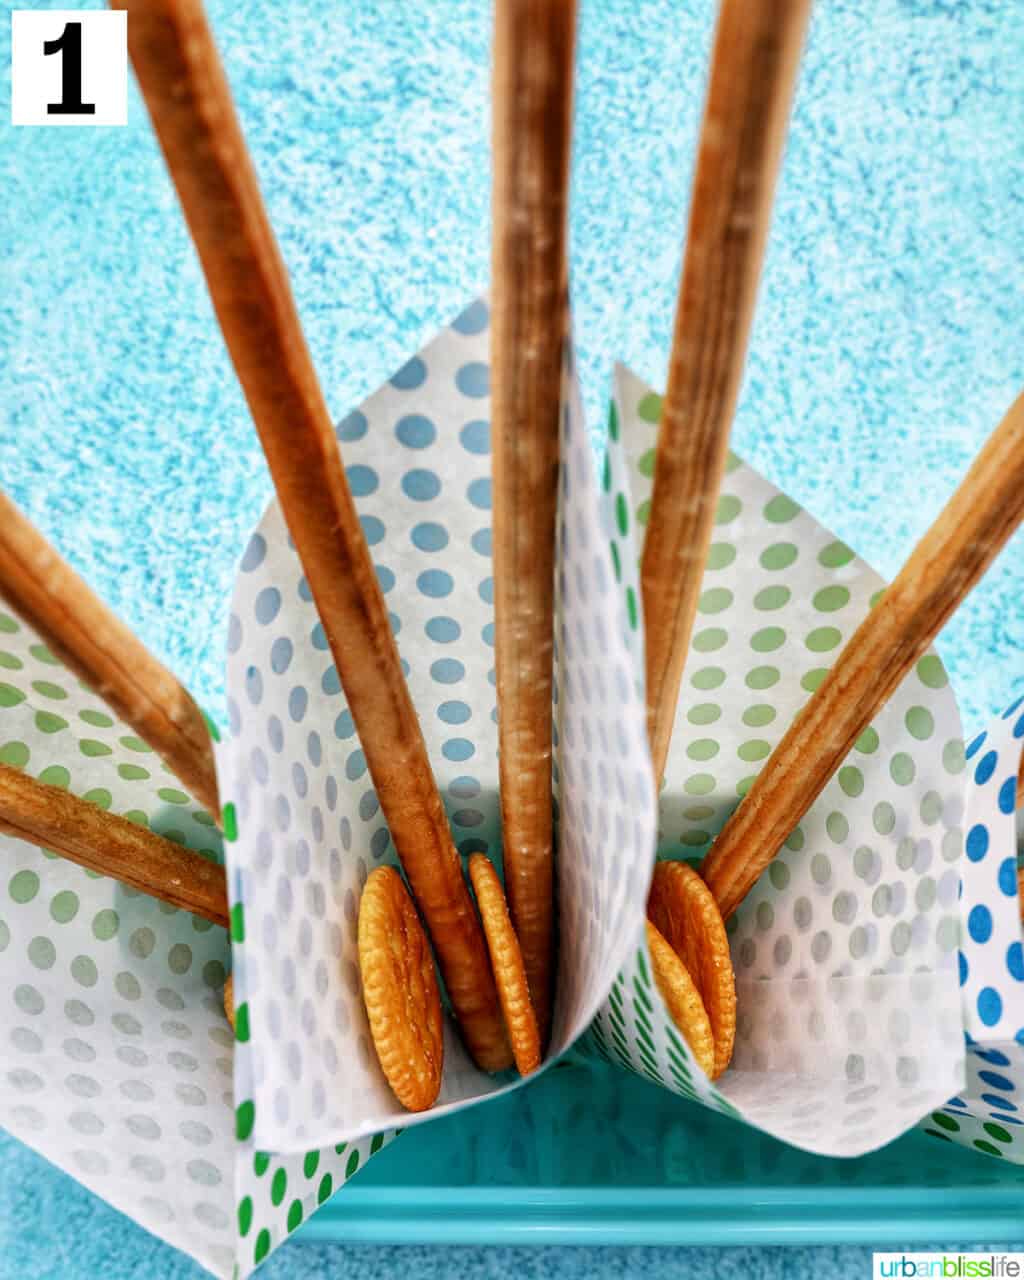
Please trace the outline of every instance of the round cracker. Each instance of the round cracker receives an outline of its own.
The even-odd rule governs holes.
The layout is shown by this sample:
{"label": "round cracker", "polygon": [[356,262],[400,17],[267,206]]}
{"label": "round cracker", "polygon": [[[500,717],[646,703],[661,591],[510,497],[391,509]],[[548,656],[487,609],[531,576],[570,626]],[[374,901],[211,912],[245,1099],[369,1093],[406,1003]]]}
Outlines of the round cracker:
{"label": "round cracker", "polygon": [[358,949],[364,1001],[377,1056],[385,1076],[399,1101],[410,1111],[428,1110],[439,1094],[443,1063],[443,1015],[432,953],[418,915],[399,873],[386,865],[370,872],[361,896],[358,920]]}
{"label": "round cracker", "polygon": [[673,1020],[705,1074],[710,1076],[714,1066],[715,1044],[709,1018],[696,986],[679,956],[649,919],[646,923],[647,939],[654,976],[659,990]]}
{"label": "round cracker", "polygon": [[223,993],[223,1001],[225,1014],[233,1032],[236,1030],[236,1017],[233,994],[233,975],[229,975],[226,982]]}
{"label": "round cracker", "polygon": [[734,975],[724,921],[713,895],[699,873],[685,862],[660,862],[655,868],[647,905],[647,915],[681,960],[695,983],[710,1021],[715,1044],[714,1069],[709,1075],[714,1080],[727,1068],[732,1056],[736,1030],[736,1000]]}
{"label": "round cracker", "polygon": [[493,972],[517,1069],[523,1077],[537,1069],[541,1060],[541,1044],[538,1024],[530,994],[521,948],[511,922],[503,888],[496,871],[486,856],[477,852],[469,859],[469,872],[490,954]]}

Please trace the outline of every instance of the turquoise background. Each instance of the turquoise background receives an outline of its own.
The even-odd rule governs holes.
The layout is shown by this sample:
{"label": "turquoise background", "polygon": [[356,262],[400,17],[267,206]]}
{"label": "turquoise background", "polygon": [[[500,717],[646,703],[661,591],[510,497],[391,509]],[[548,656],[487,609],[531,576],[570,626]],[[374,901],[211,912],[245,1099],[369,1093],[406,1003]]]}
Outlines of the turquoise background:
{"label": "turquoise background", "polygon": [[[821,0],[815,13],[797,98],[735,438],[736,448],[889,576],[898,567],[1024,382],[1024,97],[1019,90],[1024,34],[1017,7],[1002,0]],[[222,715],[224,634],[235,561],[270,492],[267,474],[141,103],[132,87],[128,129],[15,129],[0,121],[0,482],[85,576],[218,715]],[[330,407],[340,418],[488,282],[488,3],[348,0],[338,6],[213,0],[209,8]],[[583,0],[571,234],[578,337],[588,410],[598,435],[612,362],[621,357],[657,385],[663,380],[713,10],[709,0]],[[195,1271],[16,1143],[0,1143],[0,1276],[190,1276]],[[457,1267],[472,1279],[511,1270],[609,1277],[656,1265],[659,1274],[868,1274],[861,1250],[637,1253],[359,1250],[346,1256],[312,1243],[271,1261],[268,1275],[443,1273]],[[939,640],[970,730],[1024,690],[1024,540],[1018,535]],[[0,23],[0,73],[9,94],[9,23]]]}

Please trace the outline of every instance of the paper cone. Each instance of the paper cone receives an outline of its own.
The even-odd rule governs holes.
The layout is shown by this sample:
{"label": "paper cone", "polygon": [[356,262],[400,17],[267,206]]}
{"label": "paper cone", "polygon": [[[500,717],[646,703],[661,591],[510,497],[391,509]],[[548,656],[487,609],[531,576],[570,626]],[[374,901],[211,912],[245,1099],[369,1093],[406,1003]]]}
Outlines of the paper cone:
{"label": "paper cone", "polygon": [[[22,842],[0,836],[4,892],[0,916],[0,997],[6,1008],[0,1048],[0,1120],[10,1131],[143,1226],[222,1276],[246,1273],[384,1144],[383,1137],[285,1158],[254,1153],[236,1139],[247,1131],[247,1112],[234,1106],[232,1079],[233,1038],[223,1011],[222,988],[231,963],[226,931]],[[211,818],[183,792],[158,759],[60,664],[25,625],[0,611],[0,759],[217,859],[221,841]]]}
{"label": "paper cone", "polygon": [[[601,1053],[660,1083],[808,1151],[830,1155],[858,1155],[891,1141],[963,1080],[963,1049],[955,974],[964,756],[956,704],[937,655],[927,654],[876,718],[730,923],[731,950],[737,979],[738,1032],[733,1064],[715,1087],[709,1084],[671,1022],[653,981],[642,931],[643,903],[631,903],[634,952],[594,1025],[593,1040]],[[659,850],[664,857],[699,856],[743,796],[758,768],[868,609],[882,582],[852,551],[735,456],[724,483],[659,806]],[[627,371],[617,372],[604,483],[613,556],[627,604],[637,681],[642,679],[643,663],[637,563],[650,497],[660,398]]]}
{"label": "paper cone", "polygon": [[[252,1144],[290,1152],[316,1141],[348,1141],[398,1125],[422,1123],[516,1085],[515,1073],[493,1078],[477,1070],[449,1024],[441,1096],[432,1111],[413,1116],[401,1110],[377,1064],[361,999],[355,931],[359,894],[370,868],[396,858],[322,628],[275,502],[252,537],[236,584],[229,633],[228,681],[230,733],[220,753],[222,791],[237,819],[237,839],[228,845],[229,893],[245,934],[235,947],[235,990],[245,1023],[234,1065],[237,1096],[253,1106]],[[408,681],[460,854],[485,851],[501,862],[490,531],[488,311],[480,300],[338,426],[348,477],[388,602]],[[550,1061],[585,1031],[633,943],[620,927],[626,904],[646,894],[653,837],[642,699],[635,687],[601,517],[599,494],[570,359],[564,376],[556,636],[558,651],[554,785],[559,817],[558,885],[560,959]]]}

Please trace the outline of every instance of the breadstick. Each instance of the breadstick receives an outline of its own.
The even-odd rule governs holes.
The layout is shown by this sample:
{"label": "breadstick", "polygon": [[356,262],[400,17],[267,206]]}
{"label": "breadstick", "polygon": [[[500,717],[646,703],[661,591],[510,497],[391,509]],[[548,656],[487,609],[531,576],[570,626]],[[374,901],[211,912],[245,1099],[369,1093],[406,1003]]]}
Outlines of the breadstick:
{"label": "breadstick", "polygon": [[543,1043],[547,1040],[551,1011],[553,933],[552,774],[553,586],[558,471],[560,383],[567,300],[566,238],[575,18],[574,0],[497,0],[495,9],[493,139],[491,392],[496,671],[499,719],[499,756],[505,885]]}
{"label": "breadstick", "polygon": [[659,428],[650,515],[640,568],[645,630],[649,735],[656,780],[663,778],[685,661],[700,592],[743,368],[791,98],[811,0],[724,0],[719,12],[694,182],[666,391]]}
{"label": "breadstick", "polygon": [[199,0],[115,0],[114,7],[128,10],[128,45],[134,68],[203,267],[217,317],[256,426],[284,514],[312,592],[392,837],[433,941],[447,990],[469,1049],[480,1066],[494,1071],[512,1064],[483,934],[467,889],[390,628],[387,611],[347,483],[331,420],[303,336],[284,265],[269,223],[212,37]]}
{"label": "breadstick", "polygon": [[82,866],[116,879],[147,894],[227,927],[229,916],[224,868],[122,817],[107,812],[62,789],[38,781],[22,771],[0,764],[0,832],[53,851]]}
{"label": "breadstick", "polygon": [[0,596],[42,637],[51,650],[153,748],[186,788],[220,822],[220,809],[212,745],[204,717],[189,693],[90,589],[7,497],[0,493]]}
{"label": "breadstick", "polygon": [[1020,396],[988,440],[962,482],[895,579],[843,649],[829,673],[777,745],[746,796],[705,857],[701,870],[726,919],[733,913],[826,784],[848,751],[1024,518],[1024,395]]}

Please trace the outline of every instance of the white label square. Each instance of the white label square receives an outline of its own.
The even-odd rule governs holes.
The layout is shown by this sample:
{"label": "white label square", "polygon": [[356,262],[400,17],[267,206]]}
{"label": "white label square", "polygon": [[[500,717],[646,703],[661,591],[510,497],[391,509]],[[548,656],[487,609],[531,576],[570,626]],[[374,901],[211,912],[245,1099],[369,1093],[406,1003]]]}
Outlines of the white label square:
{"label": "white label square", "polygon": [[127,13],[105,10],[12,10],[12,84],[11,115],[12,125],[75,126],[85,125],[122,126],[127,124]]}

